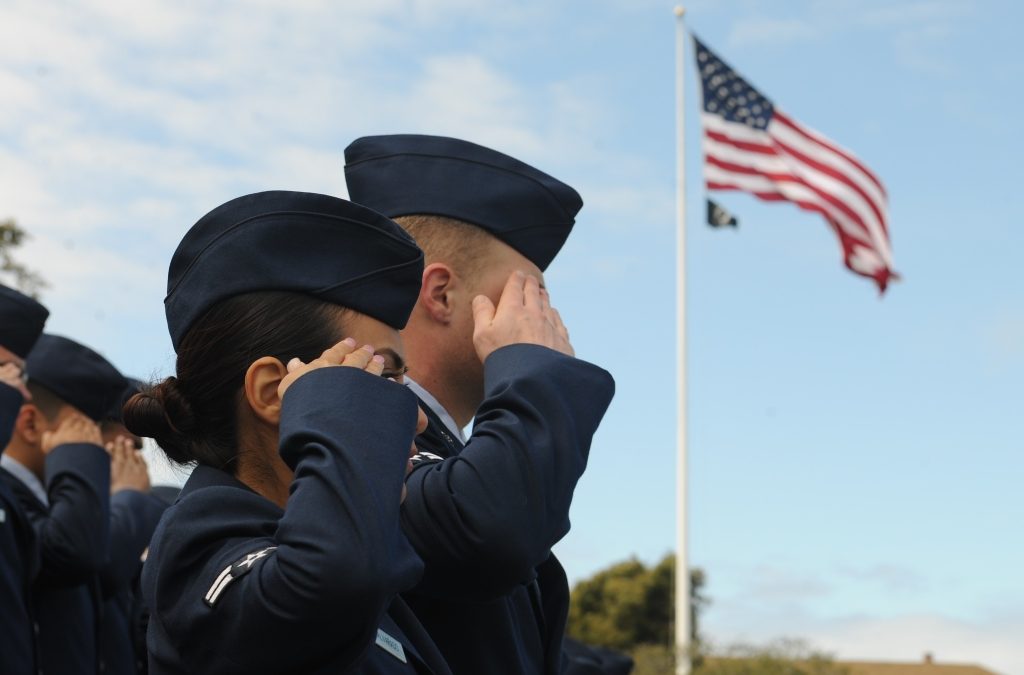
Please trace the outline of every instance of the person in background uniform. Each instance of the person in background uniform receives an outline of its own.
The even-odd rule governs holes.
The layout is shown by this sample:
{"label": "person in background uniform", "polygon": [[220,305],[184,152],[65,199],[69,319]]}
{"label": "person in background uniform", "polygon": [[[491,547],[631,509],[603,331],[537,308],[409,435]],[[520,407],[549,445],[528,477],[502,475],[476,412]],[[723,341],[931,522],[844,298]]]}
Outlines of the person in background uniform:
{"label": "person in background uniform", "polygon": [[166,511],[154,535],[142,575],[142,592],[151,612],[148,636],[150,673],[420,673],[444,675],[450,672],[439,652],[397,593],[416,584],[423,567],[400,529],[399,507],[419,419],[415,396],[400,383],[405,362],[399,334],[416,299],[423,263],[422,252],[397,225],[377,213],[334,197],[296,192],[264,192],[234,199],[205,215],[187,232],[171,260],[165,306],[170,336],[177,354],[176,375],[132,398],[125,406],[125,425],[136,435],[153,438],[173,462],[197,464],[175,504]]}
{"label": "person in background uniform", "polygon": [[[561,647],[569,608],[566,576],[550,548],[569,531],[568,513],[575,485],[586,467],[591,440],[612,398],[615,383],[605,370],[575,358],[566,329],[551,308],[550,336],[489,353],[481,349],[477,333],[517,275],[538,291],[543,308],[551,307],[542,274],[569,236],[582,201],[573,188],[507,155],[461,140],[434,136],[394,135],[358,138],[345,150],[347,186],[352,199],[397,220],[423,247],[427,261],[418,303],[403,334],[409,355],[410,383],[429,419],[428,430],[418,438],[417,467],[407,480],[409,496],[402,509],[404,531],[427,565],[423,581],[406,599],[437,643],[455,673],[557,674],[565,668]],[[473,435],[467,440],[461,430],[473,419]]]}
{"label": "person in background uniform", "polygon": [[41,570],[32,585],[32,604],[35,617],[40,670],[46,675],[99,672],[99,573],[107,560],[110,513],[110,458],[103,447],[98,423],[123,389],[123,379],[113,366],[93,350],[66,338],[43,334],[26,359],[31,397],[20,409],[12,437],[3,455],[3,478],[18,497],[21,508],[35,530]]}
{"label": "person in background uniform", "polygon": [[145,670],[145,645],[136,628],[144,609],[138,596],[138,580],[142,567],[142,557],[149,544],[158,522],[168,504],[163,500],[151,494],[148,467],[141,454],[142,439],[128,431],[123,423],[122,404],[144,388],[139,380],[125,378],[123,393],[109,410],[101,425],[101,433],[106,447],[111,456],[111,514],[109,556],[100,576],[103,605],[101,635],[101,657],[106,675],[134,675]]}
{"label": "person in background uniform", "polygon": [[[29,602],[31,581],[37,564],[34,534],[31,525],[23,516],[16,496],[4,481],[0,479],[0,633],[3,643],[0,653],[0,673],[7,675],[27,675],[36,673],[35,646],[33,623]],[[0,453],[6,447],[11,437],[21,405],[30,397],[24,378],[26,357],[41,334],[49,311],[36,301],[11,288],[0,285]]]}

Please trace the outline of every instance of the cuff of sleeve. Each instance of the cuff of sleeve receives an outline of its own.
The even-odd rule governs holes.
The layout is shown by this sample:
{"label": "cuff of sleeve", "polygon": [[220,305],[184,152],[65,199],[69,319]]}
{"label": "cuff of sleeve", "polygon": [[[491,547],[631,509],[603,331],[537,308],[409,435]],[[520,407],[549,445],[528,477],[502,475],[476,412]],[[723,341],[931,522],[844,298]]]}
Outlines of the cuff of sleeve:
{"label": "cuff of sleeve", "polygon": [[104,448],[90,443],[76,443],[57,446],[47,455],[45,463],[45,475],[47,487],[61,474],[70,473],[77,474],[95,486],[103,493],[109,492],[110,474],[110,457]]}
{"label": "cuff of sleeve", "polygon": [[491,392],[500,382],[543,374],[550,377],[571,379],[586,384],[593,394],[605,394],[610,401],[615,392],[615,382],[610,373],[601,367],[543,346],[530,344],[514,344],[499,349],[491,353],[484,363],[485,385],[485,392]]}
{"label": "cuff of sleeve", "polygon": [[299,435],[327,436],[334,440],[336,445],[343,448],[366,446],[377,448],[397,447],[407,456],[415,434],[418,406],[416,397],[408,388],[384,378],[351,367],[328,367],[315,370],[300,377],[286,392],[282,405],[280,429],[280,445],[282,458],[293,470],[301,457],[302,444],[288,441]]}

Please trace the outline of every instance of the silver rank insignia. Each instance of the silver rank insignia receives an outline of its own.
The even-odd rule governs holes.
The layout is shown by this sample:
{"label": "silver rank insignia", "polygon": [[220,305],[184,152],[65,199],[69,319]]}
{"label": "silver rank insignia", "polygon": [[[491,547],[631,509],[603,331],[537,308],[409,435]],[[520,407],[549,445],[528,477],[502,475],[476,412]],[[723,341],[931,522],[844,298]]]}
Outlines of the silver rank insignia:
{"label": "silver rank insignia", "polygon": [[204,598],[205,603],[212,609],[223,592],[233,581],[250,572],[256,563],[267,556],[278,547],[272,546],[248,554],[224,569],[218,576]]}

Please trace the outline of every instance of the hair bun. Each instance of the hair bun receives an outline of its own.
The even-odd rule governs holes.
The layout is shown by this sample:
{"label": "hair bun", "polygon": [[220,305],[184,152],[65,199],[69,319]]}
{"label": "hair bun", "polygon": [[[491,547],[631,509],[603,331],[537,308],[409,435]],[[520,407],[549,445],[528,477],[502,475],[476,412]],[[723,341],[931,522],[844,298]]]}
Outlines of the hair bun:
{"label": "hair bun", "polygon": [[173,376],[156,385],[145,389],[130,398],[125,404],[123,409],[125,426],[133,433],[139,436],[153,438],[171,460],[182,464],[190,462],[195,459],[191,451],[190,435],[196,430],[196,420],[191,406],[180,390],[177,379]]}

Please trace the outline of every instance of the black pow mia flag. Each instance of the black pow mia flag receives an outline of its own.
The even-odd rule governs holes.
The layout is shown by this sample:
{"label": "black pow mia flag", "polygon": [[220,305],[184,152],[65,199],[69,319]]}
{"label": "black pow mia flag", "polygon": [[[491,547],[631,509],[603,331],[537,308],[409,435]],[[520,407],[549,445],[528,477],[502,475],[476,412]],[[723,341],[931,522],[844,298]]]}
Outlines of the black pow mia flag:
{"label": "black pow mia flag", "polygon": [[724,208],[709,199],[707,201],[707,221],[710,226],[717,228],[727,226],[738,227],[738,221],[736,217]]}

